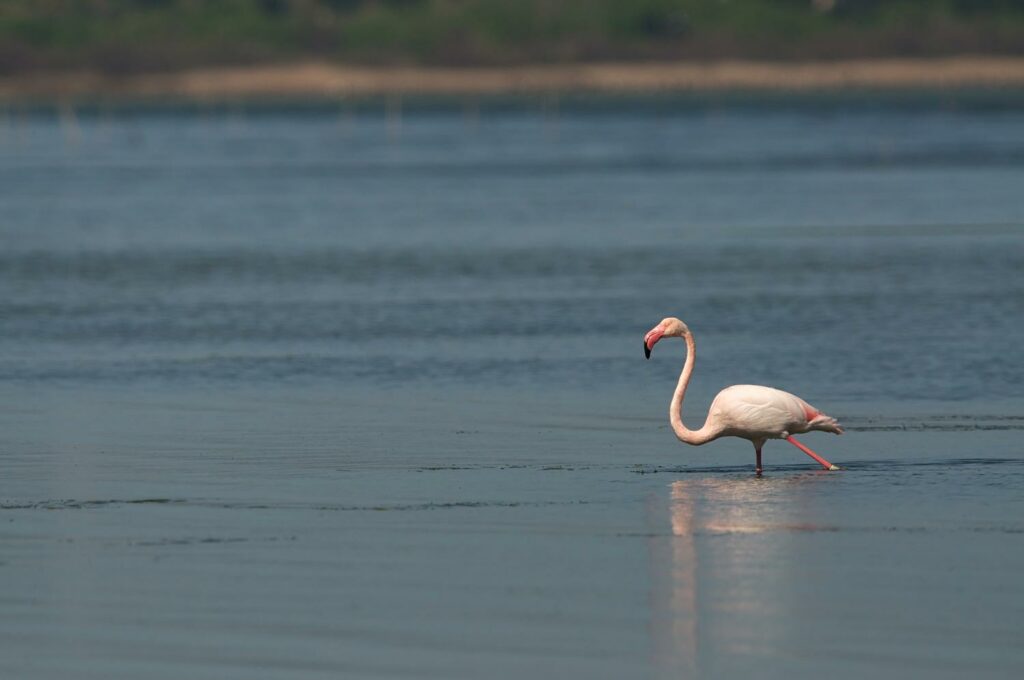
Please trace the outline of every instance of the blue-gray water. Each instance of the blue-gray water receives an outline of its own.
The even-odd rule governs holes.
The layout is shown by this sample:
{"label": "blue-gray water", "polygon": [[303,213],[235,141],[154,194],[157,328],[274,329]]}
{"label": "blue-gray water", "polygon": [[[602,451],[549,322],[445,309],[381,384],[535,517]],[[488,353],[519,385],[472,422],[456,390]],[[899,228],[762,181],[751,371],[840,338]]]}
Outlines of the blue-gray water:
{"label": "blue-gray water", "polygon": [[[1024,670],[1024,450],[1024,104],[1018,96],[971,100],[632,101],[392,108],[234,108],[0,112],[0,601],[0,676],[15,678],[232,678],[1019,677]],[[847,425],[847,435],[806,434],[803,441],[846,469],[827,474],[785,442],[768,443],[765,478],[753,478],[753,448],[740,439],[684,448],[667,428],[667,405],[683,358],[681,343],[664,341],[645,363],[640,346],[644,331],[669,314],[688,321],[700,353],[683,417],[698,426],[716,390],[738,381],[769,384],[795,392]]]}

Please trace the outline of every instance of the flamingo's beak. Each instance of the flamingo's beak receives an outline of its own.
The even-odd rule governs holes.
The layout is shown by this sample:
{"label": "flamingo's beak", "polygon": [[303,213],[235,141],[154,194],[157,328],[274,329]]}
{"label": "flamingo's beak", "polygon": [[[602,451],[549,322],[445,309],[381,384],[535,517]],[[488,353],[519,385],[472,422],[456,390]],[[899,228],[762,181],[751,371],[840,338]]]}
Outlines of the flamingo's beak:
{"label": "flamingo's beak", "polygon": [[663,335],[663,331],[657,328],[655,328],[647,333],[644,339],[644,348],[645,358],[649,359],[654,345],[660,340]]}

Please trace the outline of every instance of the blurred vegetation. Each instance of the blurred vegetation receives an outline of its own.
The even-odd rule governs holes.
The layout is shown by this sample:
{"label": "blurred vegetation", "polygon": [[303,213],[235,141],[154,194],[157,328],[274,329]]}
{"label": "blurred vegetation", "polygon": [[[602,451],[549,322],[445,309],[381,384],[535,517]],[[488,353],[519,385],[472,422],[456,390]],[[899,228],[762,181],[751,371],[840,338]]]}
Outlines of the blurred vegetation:
{"label": "blurred vegetation", "polygon": [[1024,0],[0,0],[0,72],[89,67],[116,74],[211,65],[322,59],[368,64],[496,65],[579,61],[693,58],[816,59],[886,56],[931,56],[955,54],[1024,54]]}

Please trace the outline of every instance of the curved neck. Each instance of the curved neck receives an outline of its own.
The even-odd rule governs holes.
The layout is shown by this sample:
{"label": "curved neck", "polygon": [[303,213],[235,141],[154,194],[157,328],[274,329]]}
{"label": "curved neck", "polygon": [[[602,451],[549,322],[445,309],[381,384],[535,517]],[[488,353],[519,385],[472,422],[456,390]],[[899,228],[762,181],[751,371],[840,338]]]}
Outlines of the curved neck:
{"label": "curved neck", "polygon": [[693,445],[700,445],[712,440],[716,436],[709,424],[710,418],[700,430],[689,430],[682,421],[682,406],[686,391],[694,368],[696,348],[692,334],[687,332],[684,337],[687,347],[687,356],[679,380],[670,405],[670,422],[676,437],[685,443]]}

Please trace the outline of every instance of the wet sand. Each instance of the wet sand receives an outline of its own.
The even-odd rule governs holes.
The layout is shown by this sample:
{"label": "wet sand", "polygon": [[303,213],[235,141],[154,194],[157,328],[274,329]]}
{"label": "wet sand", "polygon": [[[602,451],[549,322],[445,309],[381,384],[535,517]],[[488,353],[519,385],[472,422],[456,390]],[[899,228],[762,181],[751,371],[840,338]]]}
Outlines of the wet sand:
{"label": "wet sand", "polygon": [[706,91],[711,90],[801,90],[858,88],[883,89],[1024,87],[1024,57],[960,57],[927,59],[886,59],[783,63],[737,61],[642,63],[605,63],[486,68],[366,67],[318,63],[199,69],[180,72],[116,76],[87,71],[0,77],[0,97],[11,99],[104,96],[212,99],[267,97],[326,97],[404,94],[435,95],[493,95],[559,91],[609,93]]}

